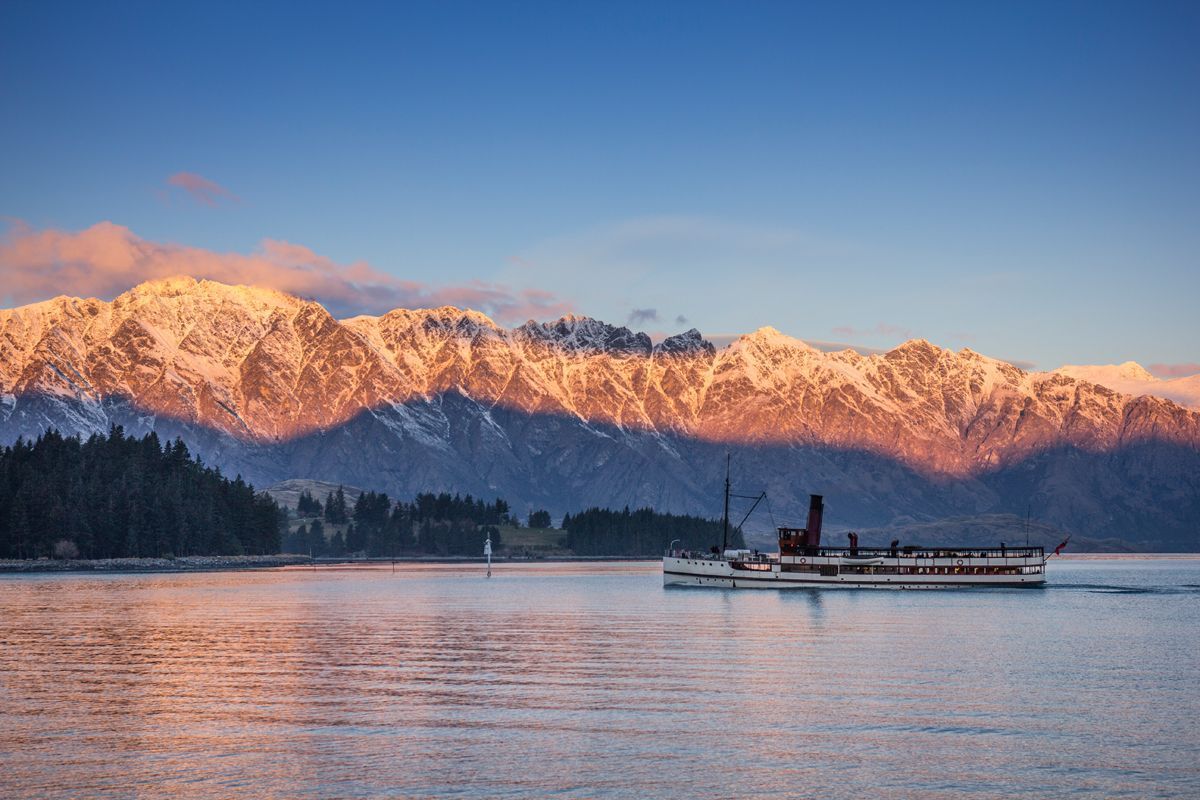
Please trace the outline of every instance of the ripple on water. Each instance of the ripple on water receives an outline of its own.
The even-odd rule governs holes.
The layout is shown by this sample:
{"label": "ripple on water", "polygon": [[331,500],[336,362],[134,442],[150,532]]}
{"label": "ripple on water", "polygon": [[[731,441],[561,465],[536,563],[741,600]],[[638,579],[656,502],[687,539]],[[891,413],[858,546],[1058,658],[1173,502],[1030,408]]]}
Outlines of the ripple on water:
{"label": "ripple on water", "polygon": [[1086,797],[1200,796],[1198,768],[1200,561],[1116,560],[1056,563],[1049,591],[901,593],[880,592],[668,591],[661,587],[657,564],[503,565],[489,582],[471,565],[168,575],[0,577],[0,696],[3,700],[0,769],[6,796],[324,797],[329,796],[688,796],[964,797],[1080,795]]}

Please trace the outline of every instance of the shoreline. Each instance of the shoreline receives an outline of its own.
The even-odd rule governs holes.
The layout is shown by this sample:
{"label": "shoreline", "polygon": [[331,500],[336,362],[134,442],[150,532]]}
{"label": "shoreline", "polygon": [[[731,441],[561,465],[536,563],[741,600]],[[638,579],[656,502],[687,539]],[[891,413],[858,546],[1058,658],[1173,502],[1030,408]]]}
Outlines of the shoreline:
{"label": "shoreline", "polygon": [[[290,567],[327,567],[399,564],[483,564],[482,556],[409,556],[393,558],[313,558],[302,555],[281,554],[269,556],[193,556],[173,558],[78,559],[58,560],[45,558],[24,560],[0,559],[0,574],[97,573],[183,573],[275,569]],[[658,556],[550,556],[538,558],[493,558],[493,567],[508,564],[636,562],[659,560]],[[1163,560],[1200,558],[1200,552],[1186,553],[1084,553],[1064,554],[1058,558],[1072,561],[1095,560],[1120,560],[1134,558]]]}
{"label": "shoreline", "polygon": [[273,568],[297,565],[307,565],[313,562],[308,556],[274,555],[270,556],[192,556],[173,558],[124,558],[102,559],[0,559],[0,573],[12,574],[17,573],[98,572],[112,573],[127,572],[194,572]]}
{"label": "shoreline", "polygon": [[[90,573],[182,573],[274,569],[289,567],[330,567],[369,564],[484,564],[483,556],[411,556],[392,558],[313,558],[302,555],[281,554],[269,556],[192,556],[173,558],[125,558],[103,559],[0,559],[0,574]],[[656,560],[653,556],[555,556],[542,558],[493,558],[493,566],[516,563],[614,562]]]}

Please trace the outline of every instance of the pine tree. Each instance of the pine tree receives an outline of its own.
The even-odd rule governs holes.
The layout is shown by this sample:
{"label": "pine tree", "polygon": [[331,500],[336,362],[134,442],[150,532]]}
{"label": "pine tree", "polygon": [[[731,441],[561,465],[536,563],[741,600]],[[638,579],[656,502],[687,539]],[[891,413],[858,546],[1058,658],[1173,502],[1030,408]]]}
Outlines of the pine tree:
{"label": "pine tree", "polygon": [[345,539],[342,532],[338,530],[330,537],[329,548],[329,553],[334,556],[343,556],[346,551]]}
{"label": "pine tree", "polygon": [[337,522],[344,525],[349,519],[346,500],[343,488],[340,484],[335,494],[335,501],[337,513]]}
{"label": "pine tree", "polygon": [[323,523],[318,519],[314,519],[309,526],[306,537],[307,539],[309,552],[314,556],[325,555],[328,551],[328,544],[325,537]]}
{"label": "pine tree", "polygon": [[350,523],[346,530],[345,539],[346,549],[348,553],[357,553],[365,551],[366,547],[365,535],[358,529],[354,523]]}
{"label": "pine tree", "polygon": [[297,514],[304,517],[321,516],[322,512],[322,506],[320,501],[316,500],[308,490],[302,490],[297,502]]}
{"label": "pine tree", "polygon": [[67,542],[86,557],[110,557],[200,554],[275,553],[280,549],[281,511],[269,496],[238,480],[230,481],[192,456],[179,439],[163,444],[153,432],[140,439],[126,437],[121,426],[113,426],[107,436],[91,435],[85,442],[50,431],[31,442],[23,440],[0,450],[0,556],[25,558],[49,555],[57,543]]}

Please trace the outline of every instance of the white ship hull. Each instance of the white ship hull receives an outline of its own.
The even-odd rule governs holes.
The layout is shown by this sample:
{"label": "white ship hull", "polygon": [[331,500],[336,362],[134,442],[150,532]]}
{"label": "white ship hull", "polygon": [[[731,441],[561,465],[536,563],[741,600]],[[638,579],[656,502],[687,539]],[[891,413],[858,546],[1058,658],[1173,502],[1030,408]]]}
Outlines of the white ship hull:
{"label": "white ship hull", "polygon": [[[886,547],[860,547],[858,533],[848,532],[848,547],[821,546],[821,532],[824,508],[822,495],[811,495],[806,528],[778,527],[779,552],[773,556],[745,549],[728,549],[730,484],[727,463],[722,547],[706,552],[670,549],[663,559],[663,585],[746,589],[819,588],[868,588],[923,589],[971,587],[1038,587],[1045,583],[1046,556],[1043,546],[1009,547],[1002,542],[999,547],[930,547],[915,545],[901,547],[898,539]],[[1054,552],[1067,545],[1066,540]]]}
{"label": "white ship hull", "polygon": [[895,589],[985,587],[1037,587],[1045,583],[1045,558],[1040,556],[1012,557],[993,556],[972,558],[968,553],[955,553],[945,555],[881,557],[868,560],[847,558],[843,554],[806,557],[759,557],[753,560],[737,561],[722,558],[684,555],[663,557],[663,578],[665,586],[697,586],[746,589],[821,588],[890,588]]}

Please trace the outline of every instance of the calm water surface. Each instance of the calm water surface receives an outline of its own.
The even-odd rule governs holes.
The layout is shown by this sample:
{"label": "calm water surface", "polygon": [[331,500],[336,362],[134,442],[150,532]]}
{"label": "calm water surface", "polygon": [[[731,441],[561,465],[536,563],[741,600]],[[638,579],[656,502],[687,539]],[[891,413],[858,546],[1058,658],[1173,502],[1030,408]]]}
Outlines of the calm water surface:
{"label": "calm water surface", "polygon": [[930,591],[748,591],[662,588],[658,563],[502,566],[489,581],[476,566],[421,566],[168,575],[0,576],[0,794],[6,797],[341,797],[408,796],[721,797],[779,796],[956,798],[965,796],[1200,797],[1200,559],[1058,559],[1045,589]]}

